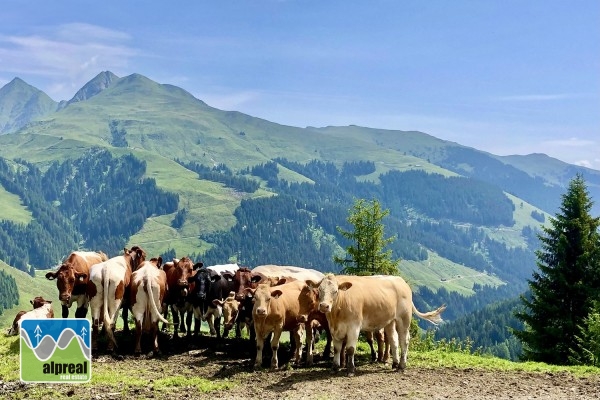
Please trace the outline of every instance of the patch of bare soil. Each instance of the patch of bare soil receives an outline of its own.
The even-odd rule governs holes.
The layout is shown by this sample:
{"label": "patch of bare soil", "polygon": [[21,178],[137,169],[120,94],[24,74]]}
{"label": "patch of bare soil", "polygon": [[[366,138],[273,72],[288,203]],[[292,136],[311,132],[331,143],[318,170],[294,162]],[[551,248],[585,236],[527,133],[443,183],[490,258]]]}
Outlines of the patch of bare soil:
{"label": "patch of bare soil", "polygon": [[[364,357],[358,359],[356,375],[348,378],[344,372],[332,373],[329,361],[318,361],[314,367],[284,368],[274,372],[264,369],[253,371],[253,344],[246,340],[229,339],[218,342],[214,339],[205,337],[188,341],[183,339],[163,345],[167,350],[166,354],[157,358],[145,356],[135,357],[129,354],[123,354],[123,360],[106,355],[95,357],[93,369],[114,370],[122,379],[122,385],[107,387],[100,385],[54,385],[53,387],[60,395],[73,398],[110,399],[132,398],[183,399],[362,399],[370,398],[385,399],[405,398],[412,399],[600,399],[600,376],[577,377],[569,373],[543,373],[488,371],[476,369],[461,369],[448,367],[430,368],[412,367],[409,362],[407,369],[403,372],[392,371],[390,364],[372,364]],[[233,387],[205,393],[192,386],[155,387],[155,380],[176,375],[183,375],[187,377],[202,377],[215,382],[231,382]],[[35,397],[36,388],[43,385],[25,385],[18,382],[0,382],[0,398],[12,398]],[[283,346],[280,350],[280,365],[285,365],[290,356],[290,349]],[[146,385],[128,384],[129,377],[148,381]],[[270,361],[270,354],[265,361]]]}

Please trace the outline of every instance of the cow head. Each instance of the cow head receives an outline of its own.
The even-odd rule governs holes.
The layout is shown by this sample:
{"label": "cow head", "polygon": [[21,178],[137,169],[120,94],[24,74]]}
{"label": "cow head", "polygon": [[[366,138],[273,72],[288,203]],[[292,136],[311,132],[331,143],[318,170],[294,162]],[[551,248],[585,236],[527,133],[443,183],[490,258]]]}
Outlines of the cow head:
{"label": "cow head", "polygon": [[143,264],[146,258],[146,253],[140,246],[134,246],[130,249],[124,248],[124,255],[130,257],[130,266],[132,271],[136,271],[142,263]]}
{"label": "cow head", "polygon": [[194,288],[192,292],[192,302],[196,305],[200,304],[201,302],[205,300],[212,284],[211,275],[210,271],[205,268],[197,268],[195,275],[188,277],[187,279],[190,284],[194,283]]}
{"label": "cow head", "polygon": [[333,305],[337,299],[339,292],[348,290],[353,284],[346,282],[339,284],[337,280],[333,274],[328,274],[321,280],[320,284],[310,280],[306,282],[309,287],[318,287],[319,311],[326,313],[331,312]]}
{"label": "cow head", "polygon": [[240,303],[235,299],[235,293],[233,290],[224,301],[217,299],[213,300],[213,305],[222,307],[223,313],[224,332],[224,336],[227,336],[227,334],[232,328],[237,319],[239,312]]}
{"label": "cow head", "polygon": [[84,273],[78,273],[73,265],[69,263],[63,263],[56,272],[49,272],[45,275],[48,280],[52,280],[56,279],[57,287],[59,291],[59,300],[64,303],[69,302],[75,285],[87,285],[88,279],[88,275]]}
{"label": "cow head", "polygon": [[282,291],[277,289],[273,290],[269,284],[259,284],[257,288],[254,293],[254,299],[253,316],[254,318],[265,317],[269,314],[270,310],[270,304],[272,299],[277,299],[282,293]]}
{"label": "cow head", "polygon": [[256,289],[261,278],[261,277],[257,275],[253,275],[250,269],[246,267],[241,267],[236,271],[233,278],[234,282],[234,289],[236,293],[236,299],[239,301],[243,301],[247,288]]}
{"label": "cow head", "polygon": [[180,259],[173,259],[173,267],[170,272],[172,276],[168,279],[174,287],[180,290],[181,297],[185,298],[188,294],[190,284],[189,279],[194,276],[194,269],[193,271],[194,264],[189,257],[184,257]]}
{"label": "cow head", "polygon": [[298,298],[299,304],[299,322],[305,323],[308,319],[308,315],[311,313],[319,310],[319,302],[318,289],[314,287],[308,285],[304,285],[302,289]]}
{"label": "cow head", "polygon": [[34,309],[40,308],[41,307],[45,304],[51,304],[52,302],[53,301],[45,300],[42,296],[38,296],[31,300],[30,301]]}

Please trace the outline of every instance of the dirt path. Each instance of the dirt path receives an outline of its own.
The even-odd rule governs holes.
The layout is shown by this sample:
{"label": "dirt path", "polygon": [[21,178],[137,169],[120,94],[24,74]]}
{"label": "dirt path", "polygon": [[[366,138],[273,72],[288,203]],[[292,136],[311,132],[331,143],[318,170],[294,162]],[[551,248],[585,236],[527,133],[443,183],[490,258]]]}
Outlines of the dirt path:
{"label": "dirt path", "polygon": [[[184,349],[159,359],[125,356],[125,360],[116,360],[105,355],[95,359],[93,367],[96,371],[110,371],[122,379],[122,383],[109,386],[97,385],[53,385],[58,395],[76,399],[89,398],[97,400],[130,398],[183,399],[368,399],[537,399],[600,399],[600,376],[580,378],[568,373],[491,372],[477,369],[461,369],[449,367],[427,368],[410,366],[403,372],[392,371],[390,365],[372,364],[363,359],[357,362],[357,374],[353,377],[348,377],[343,373],[332,373],[327,362],[319,362],[315,367],[283,370],[274,372],[266,370],[252,371],[249,353],[239,347],[232,346],[217,352],[206,349]],[[214,382],[231,383],[231,387],[207,393],[202,392],[192,385],[176,385],[169,388],[155,387],[155,380],[178,375],[189,377],[202,377]],[[0,398],[41,397],[37,394],[43,385],[24,385],[19,382],[0,382]],[[143,380],[144,384],[132,384],[133,378]]]}

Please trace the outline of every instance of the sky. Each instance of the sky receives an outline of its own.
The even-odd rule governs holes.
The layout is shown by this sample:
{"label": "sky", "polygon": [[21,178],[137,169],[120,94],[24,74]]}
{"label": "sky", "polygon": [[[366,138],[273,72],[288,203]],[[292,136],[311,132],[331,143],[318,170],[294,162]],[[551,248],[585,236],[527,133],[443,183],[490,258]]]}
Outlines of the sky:
{"label": "sky", "polygon": [[0,15],[0,88],[17,76],[57,101],[70,99],[83,85],[102,71],[110,71],[121,77],[137,72],[159,83],[177,85],[215,108],[238,111],[282,124],[302,127],[354,125],[397,130],[414,130],[499,155],[543,153],[569,163],[600,170],[600,0],[469,0],[401,0],[337,1],[315,0],[161,1],[3,0]]}

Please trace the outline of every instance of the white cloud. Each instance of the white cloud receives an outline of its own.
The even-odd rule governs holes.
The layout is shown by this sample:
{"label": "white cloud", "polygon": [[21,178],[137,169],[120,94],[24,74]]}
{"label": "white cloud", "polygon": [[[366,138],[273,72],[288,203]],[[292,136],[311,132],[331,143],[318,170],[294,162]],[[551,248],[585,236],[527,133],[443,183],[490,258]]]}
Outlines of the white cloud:
{"label": "white cloud", "polygon": [[554,101],[571,99],[580,98],[585,96],[585,94],[565,93],[561,94],[530,94],[524,95],[502,96],[496,97],[492,99],[496,101],[515,102],[531,102],[550,101]]}
{"label": "white cloud", "polygon": [[547,140],[542,142],[542,145],[550,147],[554,147],[558,148],[565,147],[572,147],[572,148],[597,146],[599,144],[593,140],[577,138],[578,137],[573,137],[566,139],[561,139]]}
{"label": "white cloud", "polygon": [[4,75],[11,74],[20,77],[26,81],[30,80],[43,82],[47,86],[39,88],[57,100],[70,99],[78,89],[102,70],[110,70],[116,73],[126,68],[132,57],[139,55],[139,51],[126,45],[130,37],[125,33],[87,24],[73,23],[58,26],[50,30],[39,31],[27,35],[15,36],[0,35],[0,72]]}

